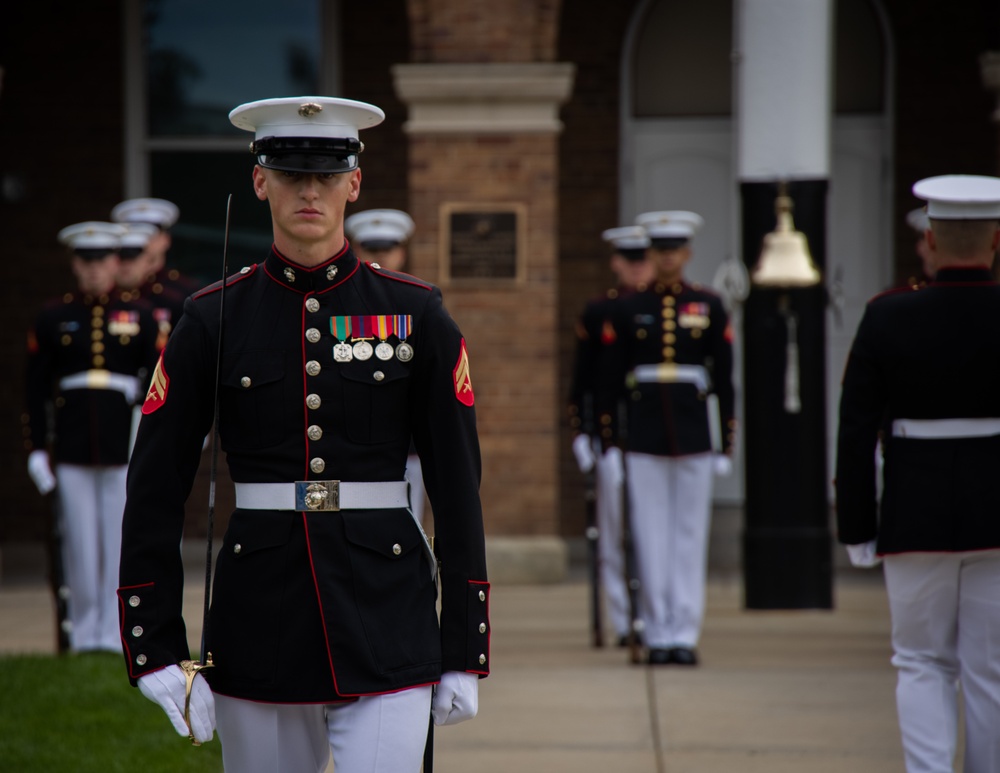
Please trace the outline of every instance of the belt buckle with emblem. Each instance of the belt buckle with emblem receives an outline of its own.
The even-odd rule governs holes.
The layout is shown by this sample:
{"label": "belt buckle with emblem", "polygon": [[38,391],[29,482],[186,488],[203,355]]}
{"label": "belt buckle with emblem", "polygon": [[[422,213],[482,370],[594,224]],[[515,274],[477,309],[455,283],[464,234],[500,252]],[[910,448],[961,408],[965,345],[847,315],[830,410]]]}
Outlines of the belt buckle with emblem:
{"label": "belt buckle with emblem", "polygon": [[330,481],[295,481],[295,496],[296,502],[295,509],[299,511],[339,511],[340,507],[339,496],[339,480]]}

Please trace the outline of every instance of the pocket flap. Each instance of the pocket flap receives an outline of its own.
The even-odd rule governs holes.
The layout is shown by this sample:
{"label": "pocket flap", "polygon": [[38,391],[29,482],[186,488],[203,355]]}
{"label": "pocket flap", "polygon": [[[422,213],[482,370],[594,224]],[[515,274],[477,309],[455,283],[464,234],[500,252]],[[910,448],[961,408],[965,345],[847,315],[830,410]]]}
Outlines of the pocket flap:
{"label": "pocket flap", "polygon": [[346,537],[351,543],[378,553],[390,559],[394,559],[406,554],[420,545],[422,541],[409,514],[394,512],[381,514],[377,511],[368,511],[363,513],[344,515],[344,525]]}
{"label": "pocket flap", "polygon": [[225,386],[245,390],[249,390],[279,381],[285,376],[285,356],[283,352],[265,351],[244,351],[223,356],[220,377],[221,383]]}

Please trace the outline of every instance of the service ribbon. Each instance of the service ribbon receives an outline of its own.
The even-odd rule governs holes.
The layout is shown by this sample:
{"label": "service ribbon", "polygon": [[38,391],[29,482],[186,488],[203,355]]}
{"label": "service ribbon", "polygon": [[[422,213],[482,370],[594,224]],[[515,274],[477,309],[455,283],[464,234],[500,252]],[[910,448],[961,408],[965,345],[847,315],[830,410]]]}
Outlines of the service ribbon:
{"label": "service ribbon", "polygon": [[331,333],[338,339],[345,342],[351,335],[352,328],[351,323],[351,317],[343,316],[331,317],[330,324]]}
{"label": "service ribbon", "polygon": [[350,318],[354,336],[361,339],[372,337],[372,318],[368,316],[355,316]]}
{"label": "service ribbon", "polygon": [[412,315],[395,315],[395,323],[396,333],[400,340],[405,340],[410,334],[412,326]]}
{"label": "service ribbon", "polygon": [[376,320],[378,333],[378,337],[381,341],[385,341],[389,336],[395,333],[395,316],[391,315],[377,315]]}

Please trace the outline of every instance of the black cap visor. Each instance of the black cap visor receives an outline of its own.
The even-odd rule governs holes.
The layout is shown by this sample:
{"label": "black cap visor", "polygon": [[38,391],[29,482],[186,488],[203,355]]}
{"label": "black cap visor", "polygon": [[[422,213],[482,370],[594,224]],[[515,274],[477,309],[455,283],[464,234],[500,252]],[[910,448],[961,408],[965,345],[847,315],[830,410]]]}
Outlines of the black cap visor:
{"label": "black cap visor", "polygon": [[381,252],[389,250],[401,244],[401,242],[389,239],[372,239],[359,242],[360,246],[366,250],[374,252]]}
{"label": "black cap visor", "polygon": [[98,261],[112,255],[118,254],[118,248],[78,248],[73,251],[73,254],[86,262]]}
{"label": "black cap visor", "polygon": [[275,170],[308,174],[324,174],[349,172],[358,167],[358,155],[363,149],[363,144],[355,138],[332,139],[321,138],[269,137],[258,140],[251,144],[251,151],[257,155],[258,163],[263,167]]}
{"label": "black cap visor", "polygon": [[618,248],[617,251],[627,262],[640,262],[646,258],[646,248],[641,247],[639,248]]}
{"label": "black cap visor", "polygon": [[651,248],[664,251],[679,249],[688,243],[689,238],[683,237],[663,237],[661,238],[651,238]]}
{"label": "black cap visor", "polygon": [[131,261],[143,254],[144,248],[138,247],[126,247],[121,249],[117,252],[123,261]]}

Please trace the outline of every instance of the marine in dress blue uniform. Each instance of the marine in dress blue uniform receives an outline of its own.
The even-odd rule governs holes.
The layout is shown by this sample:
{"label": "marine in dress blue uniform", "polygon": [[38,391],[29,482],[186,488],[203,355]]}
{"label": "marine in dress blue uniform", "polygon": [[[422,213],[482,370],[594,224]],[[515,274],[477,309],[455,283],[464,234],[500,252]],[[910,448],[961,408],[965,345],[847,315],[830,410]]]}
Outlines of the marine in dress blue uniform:
{"label": "marine in dress blue uniform", "polygon": [[[477,680],[489,673],[489,599],[479,487],[481,468],[468,347],[434,285],[359,261],[343,236],[343,206],[360,194],[359,130],[382,121],[382,110],[364,103],[326,97],[264,99],[233,110],[233,124],[255,132],[254,191],[271,206],[276,241],[270,252],[226,280],[218,426],[236,492],[236,506],[220,548],[206,638],[215,666],[194,678],[191,731],[198,740],[210,739],[216,715],[227,771],[324,770],[332,749],[337,772],[418,770],[430,711],[443,724],[475,715]],[[177,664],[190,655],[181,611],[183,578],[179,549],[184,505],[212,421],[222,283],[192,295],[157,367],[146,401],[130,471],[121,560],[122,628],[129,678],[164,708],[183,734],[184,681]],[[424,477],[435,514],[436,558],[408,508],[404,472],[411,436],[424,463]]]}
{"label": "marine in dress blue uniform", "polygon": [[[965,714],[965,772],[984,773],[1000,769],[1000,664],[995,643],[1000,639],[1000,493],[995,481],[1000,462],[1000,290],[989,270],[1000,239],[1000,178],[953,175],[925,179],[914,185],[914,195],[927,201],[928,243],[936,271],[933,281],[920,290],[902,288],[879,295],[868,303],[854,339],[844,375],[840,404],[836,470],[836,504],[838,535],[856,566],[874,566],[883,561],[892,622],[893,663],[897,669],[897,708],[908,772],[952,770],[957,748],[959,716]],[[883,436],[883,489],[878,502],[874,453],[880,432]],[[959,709],[959,686],[964,703]]]}
{"label": "marine in dress blue uniform", "polygon": [[653,277],[653,268],[647,257],[649,238],[643,227],[634,225],[604,230],[601,238],[612,246],[611,268],[617,279],[616,286],[586,304],[576,324],[577,347],[567,407],[575,457],[582,472],[595,471],[596,518],[599,577],[611,627],[615,632],[618,646],[627,645],[631,623],[623,545],[621,458],[616,458],[617,449],[612,450],[610,457],[604,454],[604,444],[614,436],[614,417],[609,417],[610,423],[601,425],[597,415],[597,396],[606,339],[612,334],[613,308],[619,301],[645,286]]}
{"label": "marine in dress blue uniform", "polygon": [[142,398],[157,357],[155,324],[145,303],[124,300],[114,284],[122,233],[120,225],[90,221],[63,228],[58,239],[72,250],[73,269],[79,289],[44,304],[28,334],[26,384],[29,472],[42,495],[56,489],[63,538],[62,553],[69,593],[70,647],[75,651],[103,650],[120,651],[117,611],[117,568],[133,406]]}
{"label": "marine in dress blue uniform", "polygon": [[[407,213],[393,209],[373,209],[355,213],[345,220],[345,231],[359,260],[375,264],[383,269],[400,272],[407,267],[408,243],[415,229],[415,223]],[[406,463],[405,478],[410,486],[410,509],[419,524],[424,524],[426,493],[423,481],[421,461],[412,442]]]}
{"label": "marine in dress blue uniform", "polygon": [[161,340],[165,341],[183,313],[185,299],[201,286],[175,268],[167,265],[168,253],[172,243],[171,229],[179,219],[179,208],[172,202],[158,198],[133,198],[121,202],[112,209],[111,216],[113,221],[135,228],[152,227],[153,231],[144,248],[139,254],[124,253],[120,284],[151,304],[160,328]]}
{"label": "marine in dress blue uniform", "polygon": [[[603,423],[611,424],[621,401],[628,406],[625,442],[619,437],[614,442],[624,448],[631,516],[640,585],[640,615],[650,664],[696,665],[696,648],[702,624],[713,474],[728,474],[735,441],[734,396],[732,381],[732,332],[722,300],[715,293],[683,280],[683,267],[691,256],[690,240],[703,221],[697,214],[680,210],[640,214],[636,222],[649,233],[651,258],[658,276],[647,289],[620,300],[614,308],[613,335],[607,336],[600,403]],[[710,394],[717,397],[718,425],[710,414]]]}

